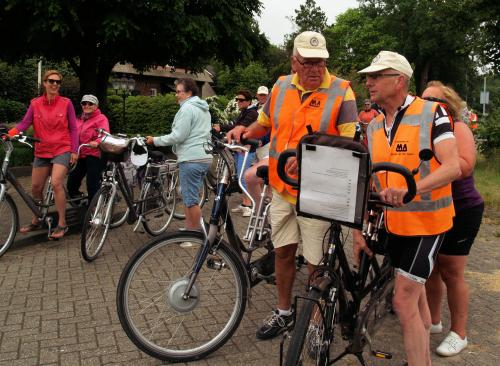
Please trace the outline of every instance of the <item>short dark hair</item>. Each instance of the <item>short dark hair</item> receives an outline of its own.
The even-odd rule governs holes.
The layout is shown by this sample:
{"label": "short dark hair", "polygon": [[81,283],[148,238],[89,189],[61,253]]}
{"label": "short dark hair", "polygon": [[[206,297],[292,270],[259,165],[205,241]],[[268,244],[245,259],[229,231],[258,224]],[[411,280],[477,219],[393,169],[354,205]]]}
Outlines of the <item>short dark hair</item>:
{"label": "short dark hair", "polygon": [[191,92],[192,96],[197,96],[199,93],[199,89],[194,79],[190,78],[180,78],[176,80],[175,85],[182,85],[185,92]]}
{"label": "short dark hair", "polygon": [[252,94],[247,90],[241,90],[237,92],[237,95],[243,95],[247,101],[251,101],[252,97]]}

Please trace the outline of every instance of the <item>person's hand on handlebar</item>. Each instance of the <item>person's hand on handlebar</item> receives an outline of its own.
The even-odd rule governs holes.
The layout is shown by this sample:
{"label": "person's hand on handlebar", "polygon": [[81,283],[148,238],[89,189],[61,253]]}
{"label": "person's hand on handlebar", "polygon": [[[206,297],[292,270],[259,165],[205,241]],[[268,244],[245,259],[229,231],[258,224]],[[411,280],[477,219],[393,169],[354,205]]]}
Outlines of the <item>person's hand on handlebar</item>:
{"label": "person's hand on handlebar", "polygon": [[146,136],[146,144],[149,145],[154,145],[154,137],[152,136]]}
{"label": "person's hand on handlebar", "polygon": [[236,143],[240,143],[240,141],[241,137],[246,138],[247,138],[246,134],[248,131],[246,127],[244,126],[236,126],[227,133],[226,136],[227,140],[230,145],[233,141],[233,139]]}
{"label": "person's hand on handlebar", "polygon": [[403,199],[407,192],[407,189],[395,188],[384,188],[379,194],[382,201],[391,205],[394,207],[400,207],[404,206]]}
{"label": "person's hand on handlebar", "polygon": [[99,146],[99,142],[95,141],[90,141],[92,142],[89,142],[90,147],[95,148],[97,148]]}
{"label": "person's hand on handlebar", "polygon": [[360,230],[353,230],[353,257],[355,261],[356,264],[359,265],[360,257],[361,252],[364,251],[367,255],[371,257],[373,253],[367,245],[365,240]]}
{"label": "person's hand on handlebar", "polygon": [[296,177],[298,174],[298,164],[296,156],[294,156],[288,158],[285,166],[285,172],[291,177]]}

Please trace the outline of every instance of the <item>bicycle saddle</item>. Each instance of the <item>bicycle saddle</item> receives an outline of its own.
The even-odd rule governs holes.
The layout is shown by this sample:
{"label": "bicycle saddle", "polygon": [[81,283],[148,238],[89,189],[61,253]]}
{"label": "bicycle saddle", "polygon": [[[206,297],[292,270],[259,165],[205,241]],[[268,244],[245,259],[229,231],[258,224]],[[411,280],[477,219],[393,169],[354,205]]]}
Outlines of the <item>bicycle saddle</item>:
{"label": "bicycle saddle", "polygon": [[149,151],[149,157],[150,157],[152,162],[157,163],[162,162],[165,158],[165,154],[159,151]]}
{"label": "bicycle saddle", "polygon": [[256,173],[257,177],[258,177],[264,180],[265,185],[269,185],[269,167],[267,166],[259,166],[257,169]]}

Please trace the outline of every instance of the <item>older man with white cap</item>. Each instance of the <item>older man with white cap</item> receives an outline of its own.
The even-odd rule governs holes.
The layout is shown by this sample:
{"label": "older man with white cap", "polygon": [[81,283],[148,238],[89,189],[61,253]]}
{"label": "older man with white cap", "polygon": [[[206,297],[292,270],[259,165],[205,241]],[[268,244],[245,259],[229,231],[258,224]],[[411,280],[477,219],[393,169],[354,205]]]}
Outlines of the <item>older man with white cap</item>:
{"label": "older man with white cap", "polygon": [[[269,178],[273,191],[270,219],[272,230],[272,240],[275,247],[275,268],[278,297],[277,307],[257,332],[258,339],[270,339],[285,331],[293,322],[291,296],[295,273],[295,256],[299,241],[303,243],[303,254],[309,264],[309,271],[312,272],[323,256],[323,239],[329,226],[327,222],[297,216],[295,209],[297,191],[280,180],[277,173],[277,160],[280,153],[286,149],[295,148],[302,137],[308,133],[306,126],[310,125],[313,130],[331,134],[353,137],[355,130],[355,122],[357,118],[357,110],[354,96],[349,81],[343,80],[329,73],[326,67],[326,61],[329,56],[325,39],[320,33],[307,31],[300,34],[295,38],[291,63],[294,74],[280,77],[272,89],[269,100],[265,105],[259,116],[257,122],[248,127],[237,127],[227,136],[231,139],[239,139],[242,134],[245,138],[262,136],[271,130],[271,138],[269,156]],[[289,173],[296,170],[297,163],[293,159],[288,163]]]}
{"label": "older man with white cap", "polygon": [[[445,109],[437,103],[423,100],[408,94],[409,81],[414,71],[405,57],[395,52],[381,51],[373,60],[370,66],[358,72],[366,75],[366,83],[371,101],[381,106],[381,112],[368,126],[368,145],[373,163],[390,162],[405,165],[410,171],[420,165],[419,152],[424,149],[433,150],[434,157],[420,166],[420,172],[415,175],[417,186],[417,195],[412,202],[403,205],[403,198],[407,191],[405,183],[393,173],[383,172],[374,177],[374,182],[383,200],[393,206],[386,208],[384,217],[388,238],[387,248],[392,263],[396,269],[396,280],[393,304],[403,329],[404,344],[409,365],[430,365],[429,334],[431,322],[424,285],[430,275],[445,232],[451,228],[454,211],[451,195],[451,182],[460,176],[458,153],[452,129],[452,122]],[[360,232],[354,231],[354,258],[358,260],[361,249],[371,255]]]}

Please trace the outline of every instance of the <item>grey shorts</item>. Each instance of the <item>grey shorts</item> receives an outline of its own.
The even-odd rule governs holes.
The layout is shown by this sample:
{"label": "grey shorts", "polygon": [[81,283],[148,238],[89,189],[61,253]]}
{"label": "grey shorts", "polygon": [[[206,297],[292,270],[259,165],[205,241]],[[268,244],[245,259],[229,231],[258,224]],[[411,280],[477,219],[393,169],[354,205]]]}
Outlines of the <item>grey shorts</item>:
{"label": "grey shorts", "polygon": [[70,165],[71,152],[67,152],[62,154],[55,156],[51,158],[44,158],[34,157],[33,168],[49,167],[54,164],[57,164],[62,165],[69,169]]}

